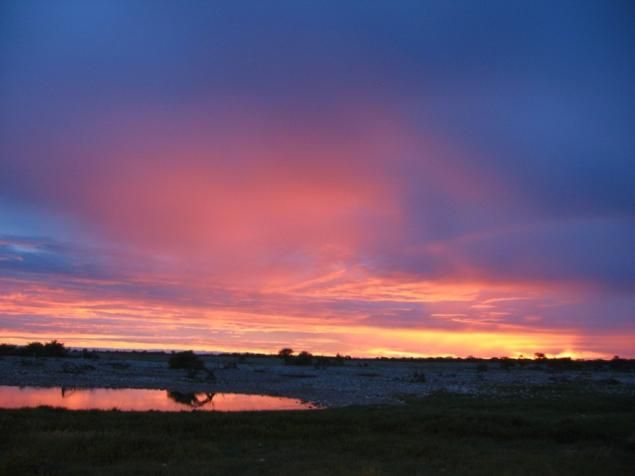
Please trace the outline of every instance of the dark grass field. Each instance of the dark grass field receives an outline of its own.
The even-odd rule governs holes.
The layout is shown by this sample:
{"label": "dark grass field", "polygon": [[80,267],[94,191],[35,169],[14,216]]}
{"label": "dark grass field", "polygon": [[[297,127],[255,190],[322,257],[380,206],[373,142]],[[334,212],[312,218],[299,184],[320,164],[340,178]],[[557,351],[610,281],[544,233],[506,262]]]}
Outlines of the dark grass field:
{"label": "dark grass field", "polygon": [[29,410],[0,411],[0,474],[77,475],[97,474],[260,475],[497,475],[631,475],[635,466],[635,404],[631,396],[589,392],[573,387],[540,387],[525,398],[470,397],[444,394],[408,401],[403,406],[355,407],[318,411],[217,414],[211,413],[171,413],[75,412],[44,408]]}

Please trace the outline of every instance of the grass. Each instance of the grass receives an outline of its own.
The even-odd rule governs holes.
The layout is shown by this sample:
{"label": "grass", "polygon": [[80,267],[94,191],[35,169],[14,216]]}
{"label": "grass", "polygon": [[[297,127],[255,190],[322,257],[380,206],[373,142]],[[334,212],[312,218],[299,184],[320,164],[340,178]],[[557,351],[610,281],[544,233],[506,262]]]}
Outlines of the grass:
{"label": "grass", "polygon": [[493,475],[629,475],[635,465],[635,406],[632,397],[599,393],[586,393],[574,388],[558,387],[547,392],[542,389],[525,398],[493,397],[481,398],[452,395],[437,395],[423,399],[409,400],[402,406],[357,407],[305,412],[203,413],[174,413],[74,412],[47,408],[0,411],[0,474],[79,475],[87,474],[244,475]]}

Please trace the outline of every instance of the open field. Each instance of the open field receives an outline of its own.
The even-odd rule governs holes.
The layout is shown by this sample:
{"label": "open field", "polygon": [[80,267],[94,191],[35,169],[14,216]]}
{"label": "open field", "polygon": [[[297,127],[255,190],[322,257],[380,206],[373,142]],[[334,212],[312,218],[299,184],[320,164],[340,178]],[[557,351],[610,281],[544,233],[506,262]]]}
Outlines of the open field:
{"label": "open field", "polygon": [[534,386],[525,398],[437,394],[420,399],[407,399],[404,405],[362,406],[306,412],[214,413],[173,413],[75,412],[42,408],[29,410],[0,411],[0,474],[77,475],[93,474],[236,475],[493,475],[628,475],[635,465],[635,405],[632,396],[588,391],[577,385]]}

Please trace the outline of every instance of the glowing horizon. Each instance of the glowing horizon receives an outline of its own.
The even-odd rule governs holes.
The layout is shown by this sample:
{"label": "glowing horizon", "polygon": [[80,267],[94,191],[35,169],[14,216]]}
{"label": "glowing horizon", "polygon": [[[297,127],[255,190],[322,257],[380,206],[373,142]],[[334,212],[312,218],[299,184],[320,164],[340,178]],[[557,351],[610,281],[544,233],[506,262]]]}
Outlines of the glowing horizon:
{"label": "glowing horizon", "polygon": [[470,2],[438,2],[300,5],[194,1],[186,6],[167,1],[21,1],[2,3],[0,99],[0,343],[58,339],[73,347],[275,352],[283,346],[318,353],[363,356],[530,356],[537,352],[588,358],[635,357],[635,153],[633,80],[635,63],[626,45],[634,38],[625,5],[591,1],[583,9],[567,2],[514,5],[493,0],[475,10]]}

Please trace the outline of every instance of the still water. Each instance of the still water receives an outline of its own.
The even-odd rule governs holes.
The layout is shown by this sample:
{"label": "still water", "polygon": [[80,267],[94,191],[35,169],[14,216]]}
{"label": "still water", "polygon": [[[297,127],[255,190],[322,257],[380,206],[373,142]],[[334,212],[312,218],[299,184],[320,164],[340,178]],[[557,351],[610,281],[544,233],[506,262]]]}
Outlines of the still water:
{"label": "still water", "polygon": [[231,412],[239,411],[284,410],[301,410],[316,409],[314,405],[297,399],[273,396],[232,393],[186,393],[175,391],[147,389],[69,388],[54,387],[50,388],[34,387],[0,386],[0,408],[19,408],[45,406],[59,407],[72,410],[85,410],[92,409],[107,410],[116,409],[124,411],[190,411],[194,410]]}

